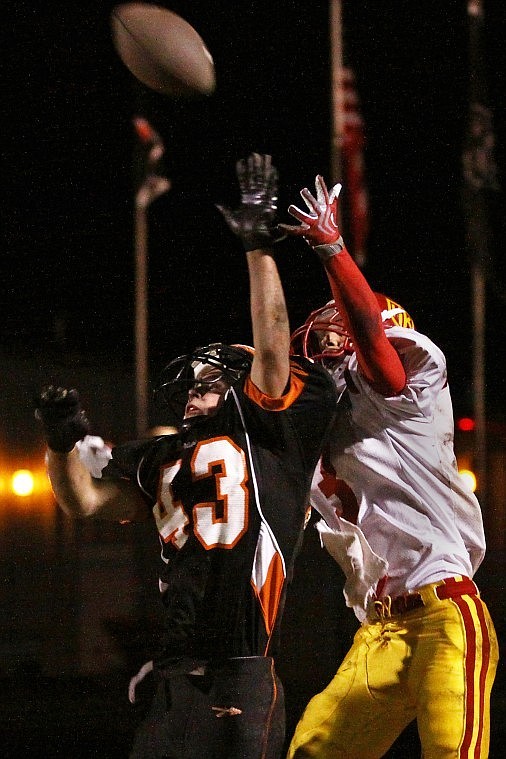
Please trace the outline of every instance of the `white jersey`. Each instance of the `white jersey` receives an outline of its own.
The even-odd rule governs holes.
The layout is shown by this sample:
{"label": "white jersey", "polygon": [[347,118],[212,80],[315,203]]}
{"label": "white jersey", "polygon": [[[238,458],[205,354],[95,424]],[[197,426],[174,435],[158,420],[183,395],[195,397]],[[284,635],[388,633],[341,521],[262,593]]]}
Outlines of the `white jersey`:
{"label": "white jersey", "polygon": [[359,618],[363,619],[366,605],[382,575],[381,593],[395,596],[452,575],[472,576],[484,557],[485,543],[481,511],[477,500],[458,473],[453,445],[453,415],[444,355],[427,337],[411,329],[392,327],[387,330],[387,336],[399,353],[407,375],[407,383],[401,395],[386,398],[374,391],[359,372],[355,354],[350,357],[347,372],[347,388],[338,405],[338,415],[328,445],[330,463],[341,483],[334,481],[333,489],[318,467],[313,480],[311,502],[334,531],[322,526],[322,540],[341,565],[347,577],[345,596]]}

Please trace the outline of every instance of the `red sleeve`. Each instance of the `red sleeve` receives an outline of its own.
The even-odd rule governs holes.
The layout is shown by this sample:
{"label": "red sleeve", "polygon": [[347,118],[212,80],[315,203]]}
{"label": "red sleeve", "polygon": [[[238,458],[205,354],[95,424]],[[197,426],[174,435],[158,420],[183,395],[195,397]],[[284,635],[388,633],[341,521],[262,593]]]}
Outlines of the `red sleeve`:
{"label": "red sleeve", "polygon": [[373,292],[347,250],[343,249],[340,253],[330,257],[324,263],[334,299],[352,339],[359,366],[368,383],[378,392],[386,396],[400,393],[406,384],[406,374],[398,354],[387,338],[382,323],[380,308]]}

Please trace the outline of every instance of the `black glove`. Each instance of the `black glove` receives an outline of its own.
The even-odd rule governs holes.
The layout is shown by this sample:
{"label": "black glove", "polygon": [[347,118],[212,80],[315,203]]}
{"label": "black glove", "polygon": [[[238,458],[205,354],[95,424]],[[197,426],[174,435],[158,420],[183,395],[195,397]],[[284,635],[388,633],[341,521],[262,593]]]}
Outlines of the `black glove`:
{"label": "black glove", "polygon": [[237,162],[236,168],[241,194],[241,204],[235,211],[220,205],[216,206],[223,215],[231,231],[240,238],[246,251],[269,248],[286,237],[277,227],[276,221],[277,183],[278,177],[277,170],[271,165],[271,156],[254,153],[247,159],[243,159]]}
{"label": "black glove", "polygon": [[90,426],[80,402],[78,392],[74,389],[66,389],[61,387],[47,386],[35,397],[35,418],[41,421],[48,446],[55,452],[66,453],[71,451],[77,441],[85,437],[90,431]]}

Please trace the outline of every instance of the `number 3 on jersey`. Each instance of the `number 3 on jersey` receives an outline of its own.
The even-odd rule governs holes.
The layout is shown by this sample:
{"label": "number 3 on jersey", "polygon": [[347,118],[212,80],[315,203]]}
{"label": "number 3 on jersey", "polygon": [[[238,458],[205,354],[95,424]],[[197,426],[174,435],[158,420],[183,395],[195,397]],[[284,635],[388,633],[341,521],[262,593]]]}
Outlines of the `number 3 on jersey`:
{"label": "number 3 on jersey", "polygon": [[[246,531],[248,524],[248,491],[246,485],[247,471],[244,453],[228,436],[198,442],[190,463],[192,477],[194,481],[210,478],[214,479],[215,497],[213,501],[194,504],[193,510],[194,533],[206,550],[219,547],[229,549],[233,548]],[[159,533],[165,543],[172,542],[179,550],[189,538],[185,528],[190,522],[180,502],[173,497],[172,482],[181,467],[181,460],[169,465],[162,470],[159,498],[153,510]],[[218,503],[223,510],[218,516]]]}

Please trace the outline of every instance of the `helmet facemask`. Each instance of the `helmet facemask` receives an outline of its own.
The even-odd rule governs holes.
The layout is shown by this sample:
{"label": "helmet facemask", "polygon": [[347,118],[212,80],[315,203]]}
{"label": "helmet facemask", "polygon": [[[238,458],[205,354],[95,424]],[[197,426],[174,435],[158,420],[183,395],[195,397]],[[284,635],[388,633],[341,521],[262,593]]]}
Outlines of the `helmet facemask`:
{"label": "helmet facemask", "polygon": [[[251,368],[252,356],[246,348],[226,345],[218,342],[196,349],[191,353],[180,356],[170,362],[162,371],[155,391],[155,395],[162,398],[163,402],[180,422],[183,418],[190,391],[194,389],[201,395],[211,391],[219,383],[223,383],[227,389],[240,380]],[[217,369],[209,380],[205,380],[205,369],[210,368]]]}
{"label": "helmet facemask", "polygon": [[[354,351],[353,343],[350,335],[345,326],[344,321],[335,304],[333,299],[324,306],[312,312],[304,324],[293,333],[291,339],[291,353],[303,355],[323,365],[333,372],[336,366],[348,358]],[[404,308],[394,301],[379,293],[374,293],[381,311],[381,316],[384,328],[395,327],[401,327],[414,329],[414,322]]]}
{"label": "helmet facemask", "polygon": [[345,327],[343,320],[332,300],[323,307],[314,311],[302,326],[293,333],[291,340],[291,352],[303,355],[325,365],[334,365],[353,353],[353,345],[349,334]]}

